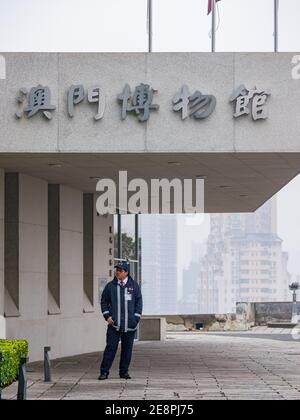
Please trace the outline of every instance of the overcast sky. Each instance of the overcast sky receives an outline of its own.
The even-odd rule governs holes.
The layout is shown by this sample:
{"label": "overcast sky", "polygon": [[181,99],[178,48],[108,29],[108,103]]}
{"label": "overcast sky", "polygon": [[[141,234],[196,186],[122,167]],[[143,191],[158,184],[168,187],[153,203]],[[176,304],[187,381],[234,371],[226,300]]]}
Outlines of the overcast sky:
{"label": "overcast sky", "polygon": [[[146,16],[146,0],[0,0],[0,50],[5,51],[145,51],[147,47]],[[210,29],[210,19],[207,15],[207,0],[153,0],[154,18],[154,51],[209,51],[210,47],[209,33]],[[220,15],[217,46],[217,51],[271,51],[273,47],[273,0],[223,0],[218,3]],[[299,0],[280,0],[280,51],[300,51],[300,4]]]}
{"label": "overcast sky", "polygon": [[[0,51],[85,51],[119,51],[147,51],[146,0],[0,0]],[[211,21],[207,14],[207,0],[153,0],[153,24],[154,30],[153,51],[210,51],[209,33]],[[217,35],[217,51],[273,51],[273,0],[223,0],[218,3],[220,16]],[[284,240],[284,247],[290,254],[290,270],[293,274],[300,273],[300,225],[299,221],[300,209],[300,176],[278,193],[278,216],[279,234]],[[279,27],[279,51],[300,51],[300,0],[280,0]]]}

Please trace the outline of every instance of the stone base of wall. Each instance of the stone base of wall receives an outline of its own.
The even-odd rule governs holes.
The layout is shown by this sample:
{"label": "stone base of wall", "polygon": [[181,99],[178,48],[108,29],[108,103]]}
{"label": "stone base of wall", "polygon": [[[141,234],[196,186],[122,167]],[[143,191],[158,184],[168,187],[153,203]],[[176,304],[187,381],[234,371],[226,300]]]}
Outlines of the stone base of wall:
{"label": "stone base of wall", "polygon": [[250,329],[253,325],[245,318],[238,316],[235,314],[218,314],[214,315],[206,314],[201,315],[166,315],[167,327],[168,331],[197,331],[197,324],[203,324],[203,331],[245,331]]}
{"label": "stone base of wall", "polygon": [[[167,323],[167,331],[197,331],[197,324],[203,324],[203,331],[246,331],[255,326],[266,326],[271,323],[286,324],[290,325],[292,314],[292,303],[288,302],[247,303],[239,302],[236,307],[236,314],[210,314],[188,315],[167,315],[165,316]],[[298,303],[298,313],[300,313],[300,303]]]}

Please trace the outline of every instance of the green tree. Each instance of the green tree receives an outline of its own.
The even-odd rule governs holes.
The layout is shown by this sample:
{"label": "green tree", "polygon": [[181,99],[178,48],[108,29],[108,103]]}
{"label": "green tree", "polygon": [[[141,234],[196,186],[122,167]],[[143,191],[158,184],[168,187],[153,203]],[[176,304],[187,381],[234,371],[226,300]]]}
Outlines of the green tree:
{"label": "green tree", "polygon": [[[134,238],[133,238],[125,233],[122,233],[121,237],[122,247],[122,255],[119,257],[126,259],[136,259],[135,250],[135,243]],[[114,236],[114,254],[116,258],[118,254],[118,236],[116,233]]]}

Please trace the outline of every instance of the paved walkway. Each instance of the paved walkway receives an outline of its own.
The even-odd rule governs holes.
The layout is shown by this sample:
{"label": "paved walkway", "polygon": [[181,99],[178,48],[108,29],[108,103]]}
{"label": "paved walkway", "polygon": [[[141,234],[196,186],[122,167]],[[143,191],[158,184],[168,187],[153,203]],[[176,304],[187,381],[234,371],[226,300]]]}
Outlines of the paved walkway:
{"label": "paved walkway", "polygon": [[[130,372],[133,380],[121,380],[118,376],[118,360],[114,365],[108,380],[100,382],[97,380],[100,354],[89,354],[52,361],[53,373],[53,383],[43,383],[43,372],[41,363],[30,364],[28,370],[28,399],[99,399],[112,400],[171,399],[175,400],[184,399],[272,399],[276,400],[289,399],[300,399],[300,340],[285,341],[280,339],[275,340],[269,336],[250,333],[246,334],[222,333],[223,334],[197,332],[193,333],[169,333],[166,342],[140,342],[136,343]],[[3,391],[3,398],[15,399],[16,383]]]}

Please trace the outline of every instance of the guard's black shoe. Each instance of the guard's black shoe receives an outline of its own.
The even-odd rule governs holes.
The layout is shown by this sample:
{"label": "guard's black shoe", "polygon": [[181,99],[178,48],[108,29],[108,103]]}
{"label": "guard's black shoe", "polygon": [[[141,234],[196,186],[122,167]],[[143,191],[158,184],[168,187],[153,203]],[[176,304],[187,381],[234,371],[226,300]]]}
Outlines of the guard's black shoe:
{"label": "guard's black shoe", "polygon": [[98,380],[103,380],[108,379],[108,374],[106,373],[102,373],[98,378]]}
{"label": "guard's black shoe", "polygon": [[131,379],[131,377],[128,372],[124,374],[120,374],[120,378],[124,379],[128,380],[126,379]]}

